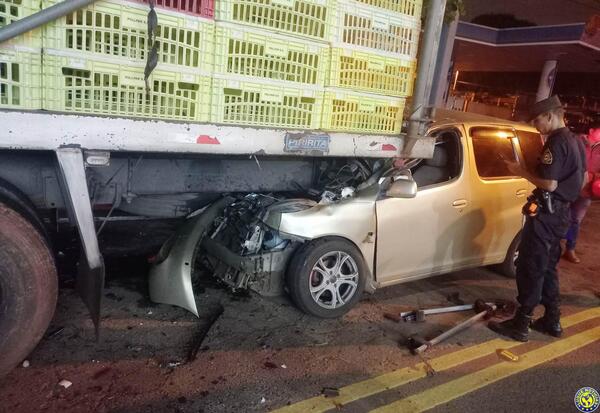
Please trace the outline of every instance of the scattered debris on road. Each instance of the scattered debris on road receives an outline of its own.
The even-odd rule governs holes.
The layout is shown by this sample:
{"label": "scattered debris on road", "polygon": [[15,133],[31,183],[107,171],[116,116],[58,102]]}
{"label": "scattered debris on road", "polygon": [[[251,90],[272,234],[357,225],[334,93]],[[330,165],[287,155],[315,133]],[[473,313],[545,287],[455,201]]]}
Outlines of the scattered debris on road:
{"label": "scattered debris on road", "polygon": [[413,354],[420,354],[439,343],[470,327],[480,320],[489,318],[497,309],[502,307],[505,303],[493,304],[487,303],[482,300],[476,300],[475,304],[470,308],[474,308],[477,312],[477,314],[469,319],[458,324],[449,330],[429,340],[425,340],[417,336],[409,337],[409,348]]}
{"label": "scattered debris on road", "polygon": [[60,327],[55,329],[54,330],[47,334],[46,338],[53,338],[59,335],[63,332],[65,328],[64,327]]}
{"label": "scattered debris on road", "polygon": [[198,351],[199,351],[206,336],[214,324],[221,316],[224,312],[224,307],[219,303],[210,313],[208,318],[208,322],[200,327],[197,333],[194,337],[189,350],[187,358],[188,363],[193,361],[196,359]]}
{"label": "scattered debris on road", "polygon": [[505,349],[498,349],[497,352],[498,356],[502,358],[507,361],[514,362],[520,361],[519,360],[519,356]]}
{"label": "scattered debris on road", "polygon": [[335,397],[339,396],[339,389],[332,387],[324,387],[322,390],[322,394],[326,397]]}
{"label": "scattered debris on road", "polygon": [[420,322],[424,322],[427,315],[439,314],[455,312],[471,310],[475,305],[469,304],[467,305],[463,305],[430,309],[422,310],[416,310],[405,312],[400,313],[400,317],[403,321],[407,322],[412,321]]}
{"label": "scattered debris on road", "polygon": [[58,384],[58,385],[67,389],[72,386],[73,383],[71,381],[63,379]]}

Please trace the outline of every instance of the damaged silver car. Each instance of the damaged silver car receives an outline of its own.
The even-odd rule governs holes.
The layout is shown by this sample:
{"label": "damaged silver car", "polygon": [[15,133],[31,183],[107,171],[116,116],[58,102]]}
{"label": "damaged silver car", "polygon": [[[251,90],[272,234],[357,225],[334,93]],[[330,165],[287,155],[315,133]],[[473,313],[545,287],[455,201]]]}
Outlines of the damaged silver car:
{"label": "damaged silver car", "polygon": [[188,219],[187,224],[164,245],[151,272],[150,290],[153,301],[179,305],[197,314],[192,285],[192,265],[200,265],[233,290],[249,289],[266,296],[289,294],[295,304],[306,313],[325,318],[339,317],[355,305],[365,291],[372,292],[377,288],[467,268],[495,264],[505,275],[514,276],[522,221],[521,207],[532,187],[526,180],[511,175],[501,158],[513,159],[532,167],[541,146],[541,137],[531,127],[484,117],[455,114],[445,117],[443,112],[429,133],[437,139],[433,159],[406,161],[402,168],[393,168],[390,161],[345,160],[322,165],[314,188],[299,188],[297,193],[257,193],[228,195]]}

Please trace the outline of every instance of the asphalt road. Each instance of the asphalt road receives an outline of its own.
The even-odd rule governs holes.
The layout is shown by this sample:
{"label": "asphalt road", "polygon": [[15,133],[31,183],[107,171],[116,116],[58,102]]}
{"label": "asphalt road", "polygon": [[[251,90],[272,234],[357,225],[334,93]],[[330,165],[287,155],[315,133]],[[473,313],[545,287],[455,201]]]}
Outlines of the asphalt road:
{"label": "asphalt road", "polygon": [[[432,316],[420,324],[393,322],[383,315],[408,309],[451,305],[447,297],[456,292],[466,303],[477,299],[515,299],[515,283],[487,269],[469,270],[380,290],[371,296],[366,296],[355,309],[339,320],[319,320],[301,314],[285,298],[269,300],[254,296],[234,296],[208,282],[198,288],[198,302],[202,310],[199,319],[179,308],[151,303],[147,298],[146,265],[135,260],[111,266],[105,294],[102,337],[97,344],[85,309],[68,282],[61,289],[58,310],[46,337],[28,359],[29,367],[19,367],[0,381],[0,412],[259,412],[270,411],[307,412],[311,411],[378,412],[430,411],[435,412],[511,412],[515,411],[577,412],[573,400],[578,389],[587,385],[600,390],[600,204],[595,203],[585,219],[578,248],[583,262],[578,265],[561,262],[561,286],[566,334],[560,341],[534,332],[526,345],[503,341],[482,323],[428,351],[422,359],[409,353],[405,340],[415,333],[429,338],[470,316],[466,313]],[[194,361],[188,361],[189,352],[206,326],[211,313],[222,304],[225,311],[209,331]],[[512,363],[497,356],[497,351],[504,348],[521,357]],[[324,387],[338,388],[340,396],[326,398],[320,395]],[[57,383],[67,380],[73,384],[66,389]]]}

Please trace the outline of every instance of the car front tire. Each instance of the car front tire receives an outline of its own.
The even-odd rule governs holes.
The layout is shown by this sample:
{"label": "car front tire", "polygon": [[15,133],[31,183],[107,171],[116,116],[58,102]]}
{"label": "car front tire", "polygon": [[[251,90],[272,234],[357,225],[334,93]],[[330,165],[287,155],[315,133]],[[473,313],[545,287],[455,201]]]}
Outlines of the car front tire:
{"label": "car front tire", "polygon": [[368,271],[361,253],[352,243],[340,238],[326,238],[310,242],[299,249],[291,260],[286,276],[286,285],[293,302],[304,312],[320,318],[337,318],[348,312],[359,300],[364,290]]}

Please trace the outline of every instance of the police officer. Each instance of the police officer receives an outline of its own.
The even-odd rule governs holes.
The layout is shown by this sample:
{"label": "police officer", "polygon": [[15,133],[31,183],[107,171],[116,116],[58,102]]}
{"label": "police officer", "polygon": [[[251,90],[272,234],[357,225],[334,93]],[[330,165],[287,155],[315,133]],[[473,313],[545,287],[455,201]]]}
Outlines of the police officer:
{"label": "police officer", "polygon": [[[531,109],[531,118],[535,127],[542,135],[547,136],[537,167],[536,173],[531,173],[516,162],[506,162],[507,167],[514,175],[523,177],[537,187],[524,211],[526,219],[522,233],[516,272],[519,308],[513,318],[500,323],[490,322],[489,327],[498,333],[523,342],[528,341],[529,326],[541,332],[557,337],[561,337],[559,284],[556,268],[561,256],[560,240],[564,237],[569,225],[569,203],[575,201],[583,185],[585,166],[585,152],[578,140],[564,124],[564,110],[558,97],[554,96],[536,103]],[[542,317],[531,324],[532,315],[535,307],[541,303],[546,309]]]}

